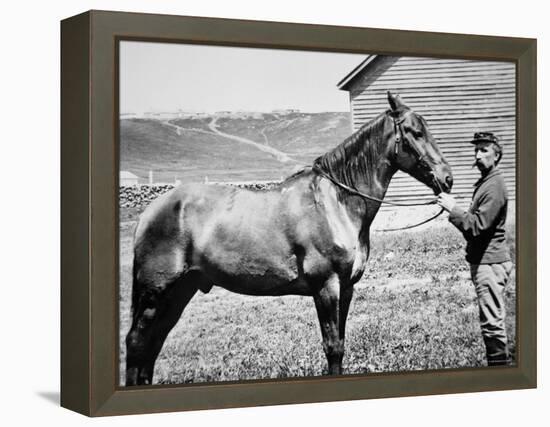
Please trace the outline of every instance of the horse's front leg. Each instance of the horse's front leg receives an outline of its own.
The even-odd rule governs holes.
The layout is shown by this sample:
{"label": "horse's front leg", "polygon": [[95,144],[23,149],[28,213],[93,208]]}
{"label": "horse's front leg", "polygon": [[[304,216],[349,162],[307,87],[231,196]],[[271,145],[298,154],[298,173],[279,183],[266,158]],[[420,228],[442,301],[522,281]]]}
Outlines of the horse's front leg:
{"label": "horse's front leg", "polygon": [[345,326],[350,304],[353,293],[353,285],[343,286],[337,275],[333,275],[318,292],[314,294],[314,299],[319,319],[323,340],[323,348],[327,358],[330,375],[342,375],[342,361],[344,353],[345,330]]}

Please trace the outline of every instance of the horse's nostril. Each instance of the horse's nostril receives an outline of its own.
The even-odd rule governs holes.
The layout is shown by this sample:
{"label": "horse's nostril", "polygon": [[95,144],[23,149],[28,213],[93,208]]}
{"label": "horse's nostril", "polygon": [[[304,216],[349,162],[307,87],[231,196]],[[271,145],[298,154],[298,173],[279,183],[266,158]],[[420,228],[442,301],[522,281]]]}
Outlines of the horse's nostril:
{"label": "horse's nostril", "polygon": [[450,189],[451,189],[453,184],[453,180],[451,176],[449,174],[445,179],[446,183],[449,188]]}

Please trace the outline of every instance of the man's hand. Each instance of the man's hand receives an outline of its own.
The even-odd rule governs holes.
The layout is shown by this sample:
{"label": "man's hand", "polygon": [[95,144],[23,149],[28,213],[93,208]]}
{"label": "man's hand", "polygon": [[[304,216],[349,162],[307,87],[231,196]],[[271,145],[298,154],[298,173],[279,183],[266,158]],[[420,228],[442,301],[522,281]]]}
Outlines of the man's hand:
{"label": "man's hand", "polygon": [[438,195],[437,204],[447,211],[449,212],[455,207],[456,203],[456,201],[453,196],[443,192]]}

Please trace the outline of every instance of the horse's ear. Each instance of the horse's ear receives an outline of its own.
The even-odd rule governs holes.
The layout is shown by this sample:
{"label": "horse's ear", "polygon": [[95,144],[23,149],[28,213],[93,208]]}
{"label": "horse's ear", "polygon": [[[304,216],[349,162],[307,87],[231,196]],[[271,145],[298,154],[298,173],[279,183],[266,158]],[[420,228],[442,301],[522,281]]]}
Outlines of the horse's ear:
{"label": "horse's ear", "polygon": [[402,101],[399,95],[397,93],[395,96],[390,92],[392,91],[387,91],[388,101],[392,110],[395,111],[399,109],[399,108],[406,107],[404,103]]}

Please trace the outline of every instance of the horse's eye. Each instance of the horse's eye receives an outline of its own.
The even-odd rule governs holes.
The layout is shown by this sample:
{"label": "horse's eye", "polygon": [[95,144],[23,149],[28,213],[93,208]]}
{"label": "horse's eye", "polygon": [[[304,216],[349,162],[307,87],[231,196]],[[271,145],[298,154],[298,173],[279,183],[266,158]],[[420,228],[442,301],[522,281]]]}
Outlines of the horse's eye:
{"label": "horse's eye", "polygon": [[416,129],[411,128],[407,130],[416,138],[421,138],[423,136],[423,132],[417,129]]}
{"label": "horse's eye", "polygon": [[420,138],[424,136],[422,135],[424,135],[422,131],[413,131],[413,135],[417,138]]}

